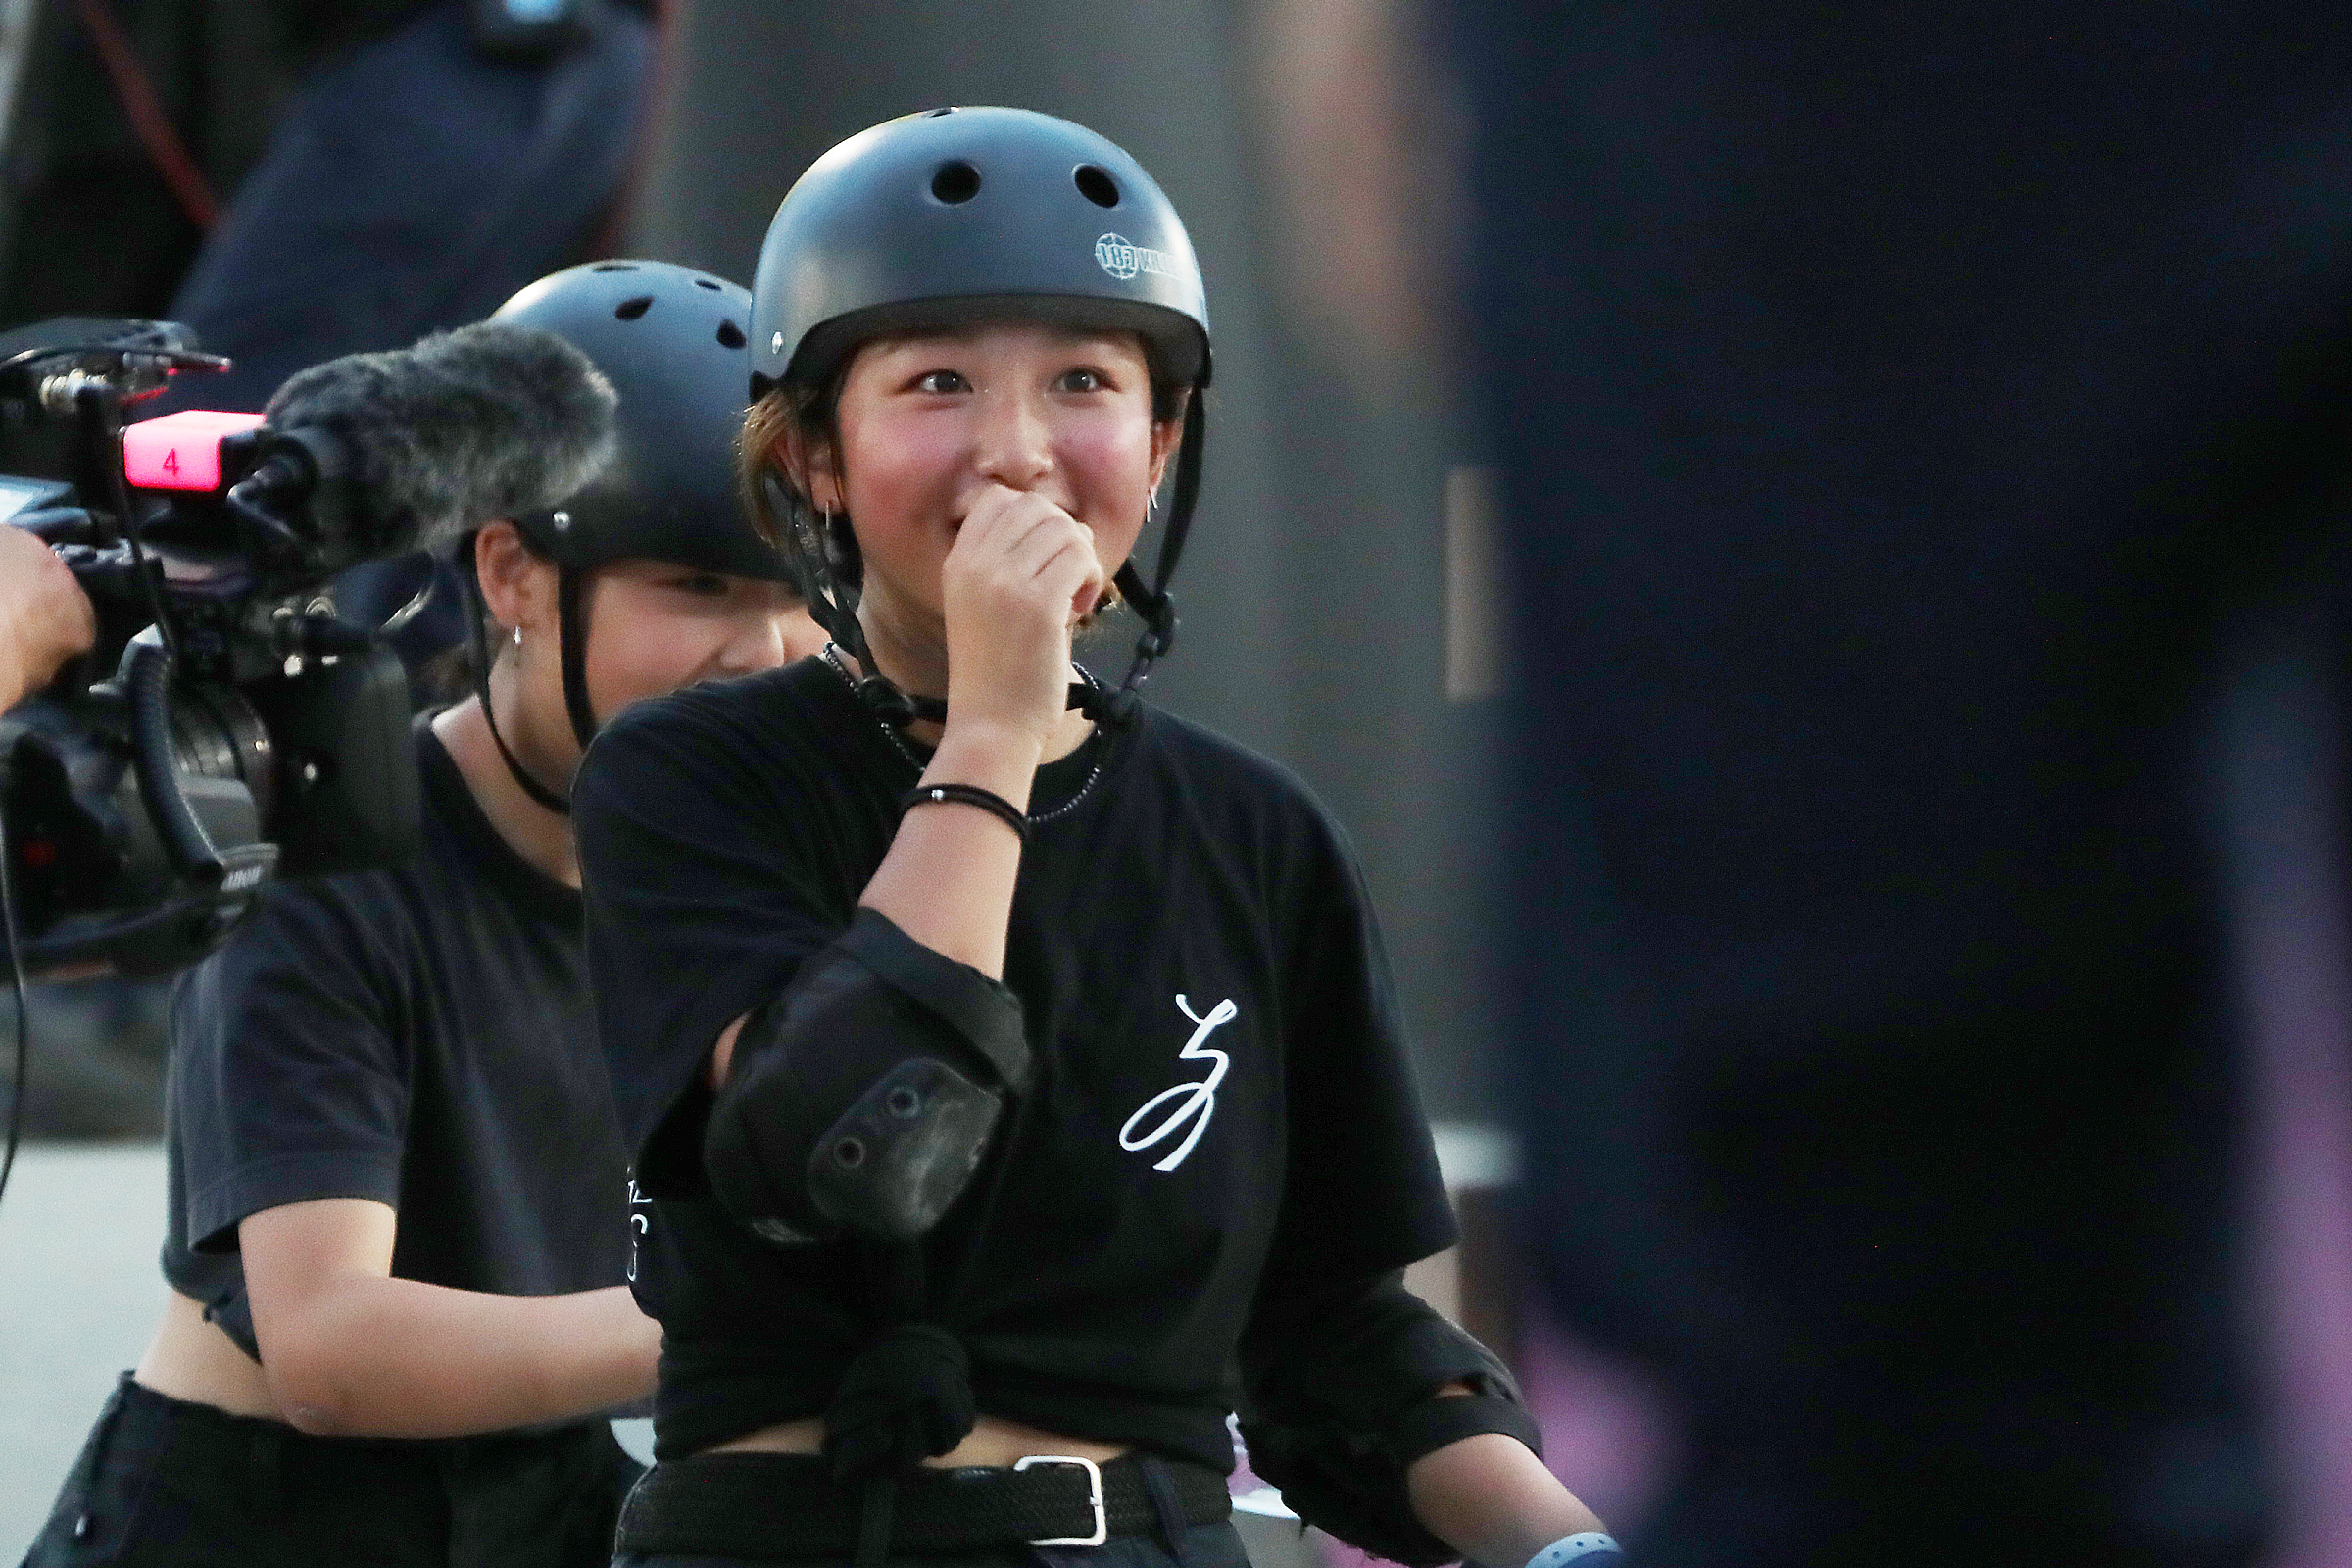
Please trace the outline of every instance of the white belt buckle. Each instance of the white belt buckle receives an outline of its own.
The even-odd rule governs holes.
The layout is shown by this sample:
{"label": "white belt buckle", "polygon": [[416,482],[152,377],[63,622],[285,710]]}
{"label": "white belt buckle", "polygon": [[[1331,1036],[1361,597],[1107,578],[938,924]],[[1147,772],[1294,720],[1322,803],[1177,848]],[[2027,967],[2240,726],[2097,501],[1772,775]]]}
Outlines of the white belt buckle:
{"label": "white belt buckle", "polygon": [[1107,1521],[1102,1476],[1098,1463],[1088,1458],[1076,1456],[1036,1454],[1018,1458],[1011,1468],[1017,1473],[1038,1465],[1067,1465],[1082,1468],[1088,1477],[1090,1492],[1089,1501],[1094,1515],[1094,1528],[1091,1536],[1034,1539],[1026,1544],[1036,1546],[1098,1546],[1107,1541]]}

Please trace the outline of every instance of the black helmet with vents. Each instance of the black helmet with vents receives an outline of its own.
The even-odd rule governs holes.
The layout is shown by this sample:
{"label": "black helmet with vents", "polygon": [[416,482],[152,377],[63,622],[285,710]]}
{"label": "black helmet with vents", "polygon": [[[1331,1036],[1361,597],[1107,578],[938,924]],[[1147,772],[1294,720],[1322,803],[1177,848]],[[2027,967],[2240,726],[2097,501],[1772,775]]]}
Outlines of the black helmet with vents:
{"label": "black helmet with vents", "polygon": [[491,319],[547,329],[581,350],[611,381],[617,395],[615,457],[595,481],[558,508],[514,520],[538,551],[565,566],[584,567],[630,557],[662,561],[734,575],[784,580],[784,564],[744,517],[733,479],[734,448],[746,401],[750,296],[741,286],[697,270],[659,261],[608,260],[570,268],[530,283],[501,306]]}
{"label": "black helmet with vents", "polygon": [[1140,164],[1113,142],[1071,122],[1021,109],[936,109],[884,122],[838,144],[804,172],[776,212],[762,248],[752,295],[754,395],[781,381],[820,385],[854,345],[877,334],[1010,315],[1135,330],[1154,349],[1158,369],[1178,385],[1206,385],[1210,374],[1209,330],[1203,284],[1187,231],[1171,203]]}

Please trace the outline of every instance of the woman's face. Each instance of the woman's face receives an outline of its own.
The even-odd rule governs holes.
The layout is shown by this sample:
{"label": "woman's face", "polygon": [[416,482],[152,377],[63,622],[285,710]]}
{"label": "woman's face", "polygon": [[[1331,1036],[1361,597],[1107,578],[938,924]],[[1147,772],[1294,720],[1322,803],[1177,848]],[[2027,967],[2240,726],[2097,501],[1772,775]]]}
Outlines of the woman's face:
{"label": "woman's face", "polygon": [[869,341],[853,358],[839,398],[837,454],[820,455],[808,482],[817,505],[853,517],[864,563],[865,598],[878,609],[941,615],[942,563],[977,494],[991,483],[1038,494],[1092,529],[1104,574],[1115,571],[1131,551],[1180,426],[1153,422],[1148,364],[1139,338],[1126,332],[1085,332],[1039,323],[1008,322]]}
{"label": "woman's face", "polygon": [[775,667],[819,651],[825,639],[795,596],[782,584],[646,560],[624,560],[604,564],[592,573],[586,600],[588,635],[584,667],[590,702],[599,718],[607,721],[631,703],[707,679],[734,676]]}

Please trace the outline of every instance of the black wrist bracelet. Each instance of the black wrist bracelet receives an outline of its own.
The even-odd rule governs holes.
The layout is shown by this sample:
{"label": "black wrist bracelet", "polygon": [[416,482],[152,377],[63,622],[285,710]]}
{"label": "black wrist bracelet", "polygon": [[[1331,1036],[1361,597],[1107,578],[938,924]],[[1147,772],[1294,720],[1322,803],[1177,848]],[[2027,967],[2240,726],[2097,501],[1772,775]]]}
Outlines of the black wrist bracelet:
{"label": "black wrist bracelet", "polygon": [[928,804],[958,803],[978,807],[996,816],[1013,830],[1025,845],[1029,834],[1028,817],[1007,800],[981,787],[960,783],[919,784],[900,801],[901,815],[915,807]]}

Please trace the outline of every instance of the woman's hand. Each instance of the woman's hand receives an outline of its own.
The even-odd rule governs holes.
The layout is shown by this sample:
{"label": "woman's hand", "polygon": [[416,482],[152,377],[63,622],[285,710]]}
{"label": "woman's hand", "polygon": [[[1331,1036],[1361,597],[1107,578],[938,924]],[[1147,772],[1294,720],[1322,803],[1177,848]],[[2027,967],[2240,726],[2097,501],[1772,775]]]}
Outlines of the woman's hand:
{"label": "woman's hand", "polygon": [[[943,595],[949,663],[949,717],[922,782],[957,782],[990,791],[1024,811],[1035,773],[1067,710],[1072,627],[1081,612],[1098,602],[1105,581],[1090,530],[1041,495],[991,482],[977,494],[943,564]],[[950,804],[909,811],[859,902],[891,918],[912,939],[993,977],[1002,977],[1007,918],[1020,862],[1021,841],[993,815],[969,805]]]}
{"label": "woman's hand", "polygon": [[944,564],[943,594],[949,660],[951,726],[1004,730],[1034,740],[1043,751],[1066,711],[1073,626],[1102,596],[1108,579],[1096,554],[1093,532],[1044,496],[991,483],[977,493]]}

